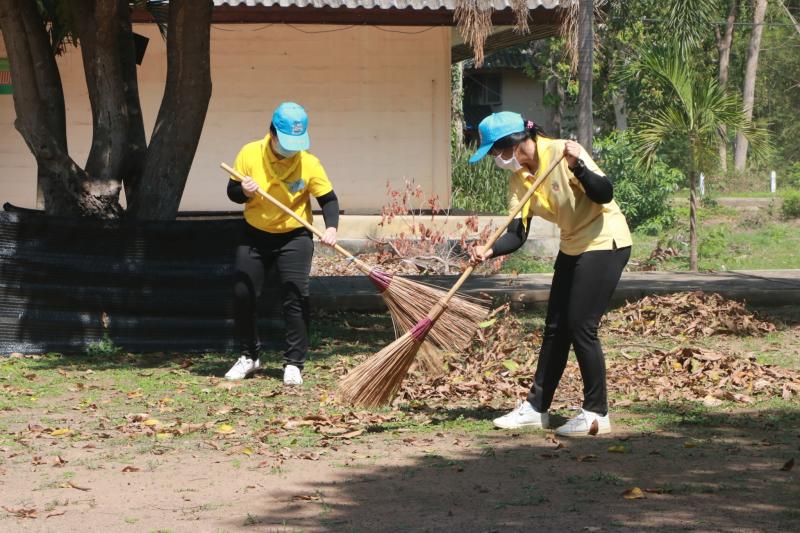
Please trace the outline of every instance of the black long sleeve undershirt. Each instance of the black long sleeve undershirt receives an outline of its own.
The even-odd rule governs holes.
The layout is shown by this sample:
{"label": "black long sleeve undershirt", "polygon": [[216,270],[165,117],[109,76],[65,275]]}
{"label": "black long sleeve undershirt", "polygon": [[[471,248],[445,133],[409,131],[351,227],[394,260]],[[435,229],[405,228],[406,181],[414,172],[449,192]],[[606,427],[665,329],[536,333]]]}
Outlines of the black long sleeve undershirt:
{"label": "black long sleeve undershirt", "polygon": [[[339,206],[338,199],[334,191],[330,192],[317,198],[319,204],[322,211],[324,223],[326,227],[331,227],[338,228],[339,216]],[[249,198],[245,195],[240,181],[230,180],[227,186],[227,194],[230,200],[236,203],[242,204],[247,202]]]}
{"label": "black long sleeve undershirt", "polygon": [[249,198],[245,194],[243,190],[241,182],[235,180],[229,179],[227,187],[227,194],[230,200],[236,203],[241,204],[246,203]]}
{"label": "black long sleeve undershirt", "polygon": [[508,227],[507,232],[498,239],[492,248],[493,253],[492,256],[496,257],[509,254],[520,248],[527,240],[532,220],[528,218],[526,224],[523,226],[521,217],[518,219],[514,219]]}
{"label": "black long sleeve undershirt", "polygon": [[339,206],[338,199],[334,191],[329,191],[331,192],[316,198],[321,208],[326,228],[338,228],[339,218]]}
{"label": "black long sleeve undershirt", "polygon": [[600,204],[604,204],[610,202],[613,198],[613,185],[608,177],[597,173],[583,166],[574,169],[573,174],[579,181],[583,187],[588,198],[594,202]]}

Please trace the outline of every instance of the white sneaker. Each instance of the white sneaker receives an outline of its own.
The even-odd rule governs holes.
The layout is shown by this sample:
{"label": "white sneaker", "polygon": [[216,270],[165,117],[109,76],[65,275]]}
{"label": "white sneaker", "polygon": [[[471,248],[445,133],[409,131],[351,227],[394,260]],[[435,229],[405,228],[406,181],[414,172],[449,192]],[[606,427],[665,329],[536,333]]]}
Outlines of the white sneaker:
{"label": "white sneaker", "polygon": [[260,368],[260,359],[254,360],[243,355],[236,362],[224,376],[226,379],[233,380],[238,380],[243,379],[250,374],[251,374]]}
{"label": "white sneaker", "polygon": [[[585,436],[592,435],[607,434],[611,432],[611,427],[610,420],[608,415],[602,416],[593,412],[582,409],[580,413],[555,430],[555,435],[566,436]],[[592,426],[596,423],[596,427]]]}
{"label": "white sneaker", "polygon": [[526,427],[547,428],[549,423],[549,417],[548,413],[540,413],[536,411],[528,401],[524,401],[515,409],[509,413],[493,420],[494,427],[505,429],[512,429]]}
{"label": "white sneaker", "polygon": [[285,385],[302,385],[303,381],[300,370],[299,368],[293,365],[286,365],[284,369],[284,376],[283,380]]}

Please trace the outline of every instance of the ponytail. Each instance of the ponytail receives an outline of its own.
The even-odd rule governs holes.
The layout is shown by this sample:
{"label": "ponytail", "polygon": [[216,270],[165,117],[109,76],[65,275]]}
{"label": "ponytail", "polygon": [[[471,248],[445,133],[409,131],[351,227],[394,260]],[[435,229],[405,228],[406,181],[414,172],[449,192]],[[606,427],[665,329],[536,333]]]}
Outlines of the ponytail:
{"label": "ponytail", "polygon": [[517,145],[529,139],[535,140],[540,136],[547,137],[547,136],[539,125],[532,120],[524,120],[525,128],[523,131],[510,134],[497,140],[492,147],[500,150]]}

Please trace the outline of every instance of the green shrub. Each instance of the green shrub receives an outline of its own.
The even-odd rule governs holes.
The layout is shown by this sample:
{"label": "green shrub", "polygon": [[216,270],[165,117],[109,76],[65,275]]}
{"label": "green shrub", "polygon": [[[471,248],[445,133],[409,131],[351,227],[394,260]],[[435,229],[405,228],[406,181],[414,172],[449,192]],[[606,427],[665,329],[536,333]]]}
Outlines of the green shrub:
{"label": "green shrub", "polygon": [[496,214],[502,214],[507,212],[507,194],[508,172],[497,168],[492,157],[486,157],[473,166],[469,164],[468,159],[472,152],[465,146],[453,146],[452,155],[452,207],[469,211]]}
{"label": "green shrub", "polygon": [[122,347],[117,346],[109,336],[107,332],[104,332],[102,338],[95,342],[89,343],[86,349],[87,356],[95,357],[110,357],[118,355],[123,351]]}
{"label": "green shrub", "polygon": [[800,189],[800,162],[795,162],[789,167],[787,175],[785,180],[780,180],[780,175],[778,178],[778,186],[783,189],[785,185],[786,188]]}
{"label": "green shrub", "polygon": [[655,235],[674,224],[676,215],[670,200],[679,183],[683,180],[682,172],[670,167],[660,160],[656,161],[649,172],[642,171],[636,167],[638,155],[625,132],[613,132],[607,136],[596,140],[594,146],[598,159],[598,163],[605,174],[609,176],[614,185],[614,196],[627,219],[629,225],[632,230],[637,229],[647,234]]}
{"label": "green shrub", "polygon": [[800,190],[787,190],[782,195],[782,203],[781,212],[784,218],[789,219],[796,218],[800,218]]}
{"label": "green shrub", "polygon": [[723,255],[727,250],[729,246],[728,237],[729,233],[726,227],[720,226],[716,226],[708,231],[704,232],[699,235],[698,250],[698,255],[704,259],[717,258]]}

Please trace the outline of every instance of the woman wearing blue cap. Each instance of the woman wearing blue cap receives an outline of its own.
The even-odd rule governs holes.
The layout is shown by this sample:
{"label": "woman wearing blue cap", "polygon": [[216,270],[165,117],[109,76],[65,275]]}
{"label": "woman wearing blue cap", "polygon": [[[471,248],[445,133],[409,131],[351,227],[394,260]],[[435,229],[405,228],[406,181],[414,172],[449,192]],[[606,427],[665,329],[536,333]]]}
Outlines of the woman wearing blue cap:
{"label": "woman wearing blue cap", "polygon": [[570,347],[574,347],[584,385],[584,401],[580,413],[555,431],[560,435],[571,436],[609,433],[611,428],[608,413],[604,354],[597,335],[598,325],[630,256],[632,240],[625,218],[613,197],[613,185],[582,147],[577,142],[546,138],[536,124],[513,112],[498,112],[484,119],[479,126],[481,145],[469,161],[473,164],[488,154],[494,155],[497,166],[512,172],[509,183],[509,209],[513,208],[537,178],[545,173],[555,161],[564,156],[509,227],[508,231],[484,255],[473,251],[473,261],[477,262],[511,253],[521,247],[527,238],[532,216],[536,215],[556,224],[561,234],[559,251],[555,264],[541,349],[532,387],[525,402],[511,412],[494,420],[495,426],[506,429],[524,427],[548,427],[548,411],[566,364]]}
{"label": "woman wearing blue cap", "polygon": [[286,101],[275,110],[266,138],[246,144],[238,154],[233,167],[247,178],[241,182],[230,180],[227,189],[228,196],[233,202],[245,204],[243,230],[235,261],[234,307],[236,332],[242,354],[225,376],[229,379],[243,379],[260,367],[256,306],[267,273],[274,264],[279,275],[287,346],[284,356],[284,383],[288,385],[302,385],[301,372],[307,356],[309,315],[308,296],[309,276],[314,245],[311,233],[296,220],[256,194],[259,186],[310,223],[312,219],[310,197],[315,196],[322,210],[326,229],[322,242],[330,247],[336,243],[339,209],[338,200],[324,169],[317,158],[307,152],[310,145],[307,129],[308,117],[302,106]]}

